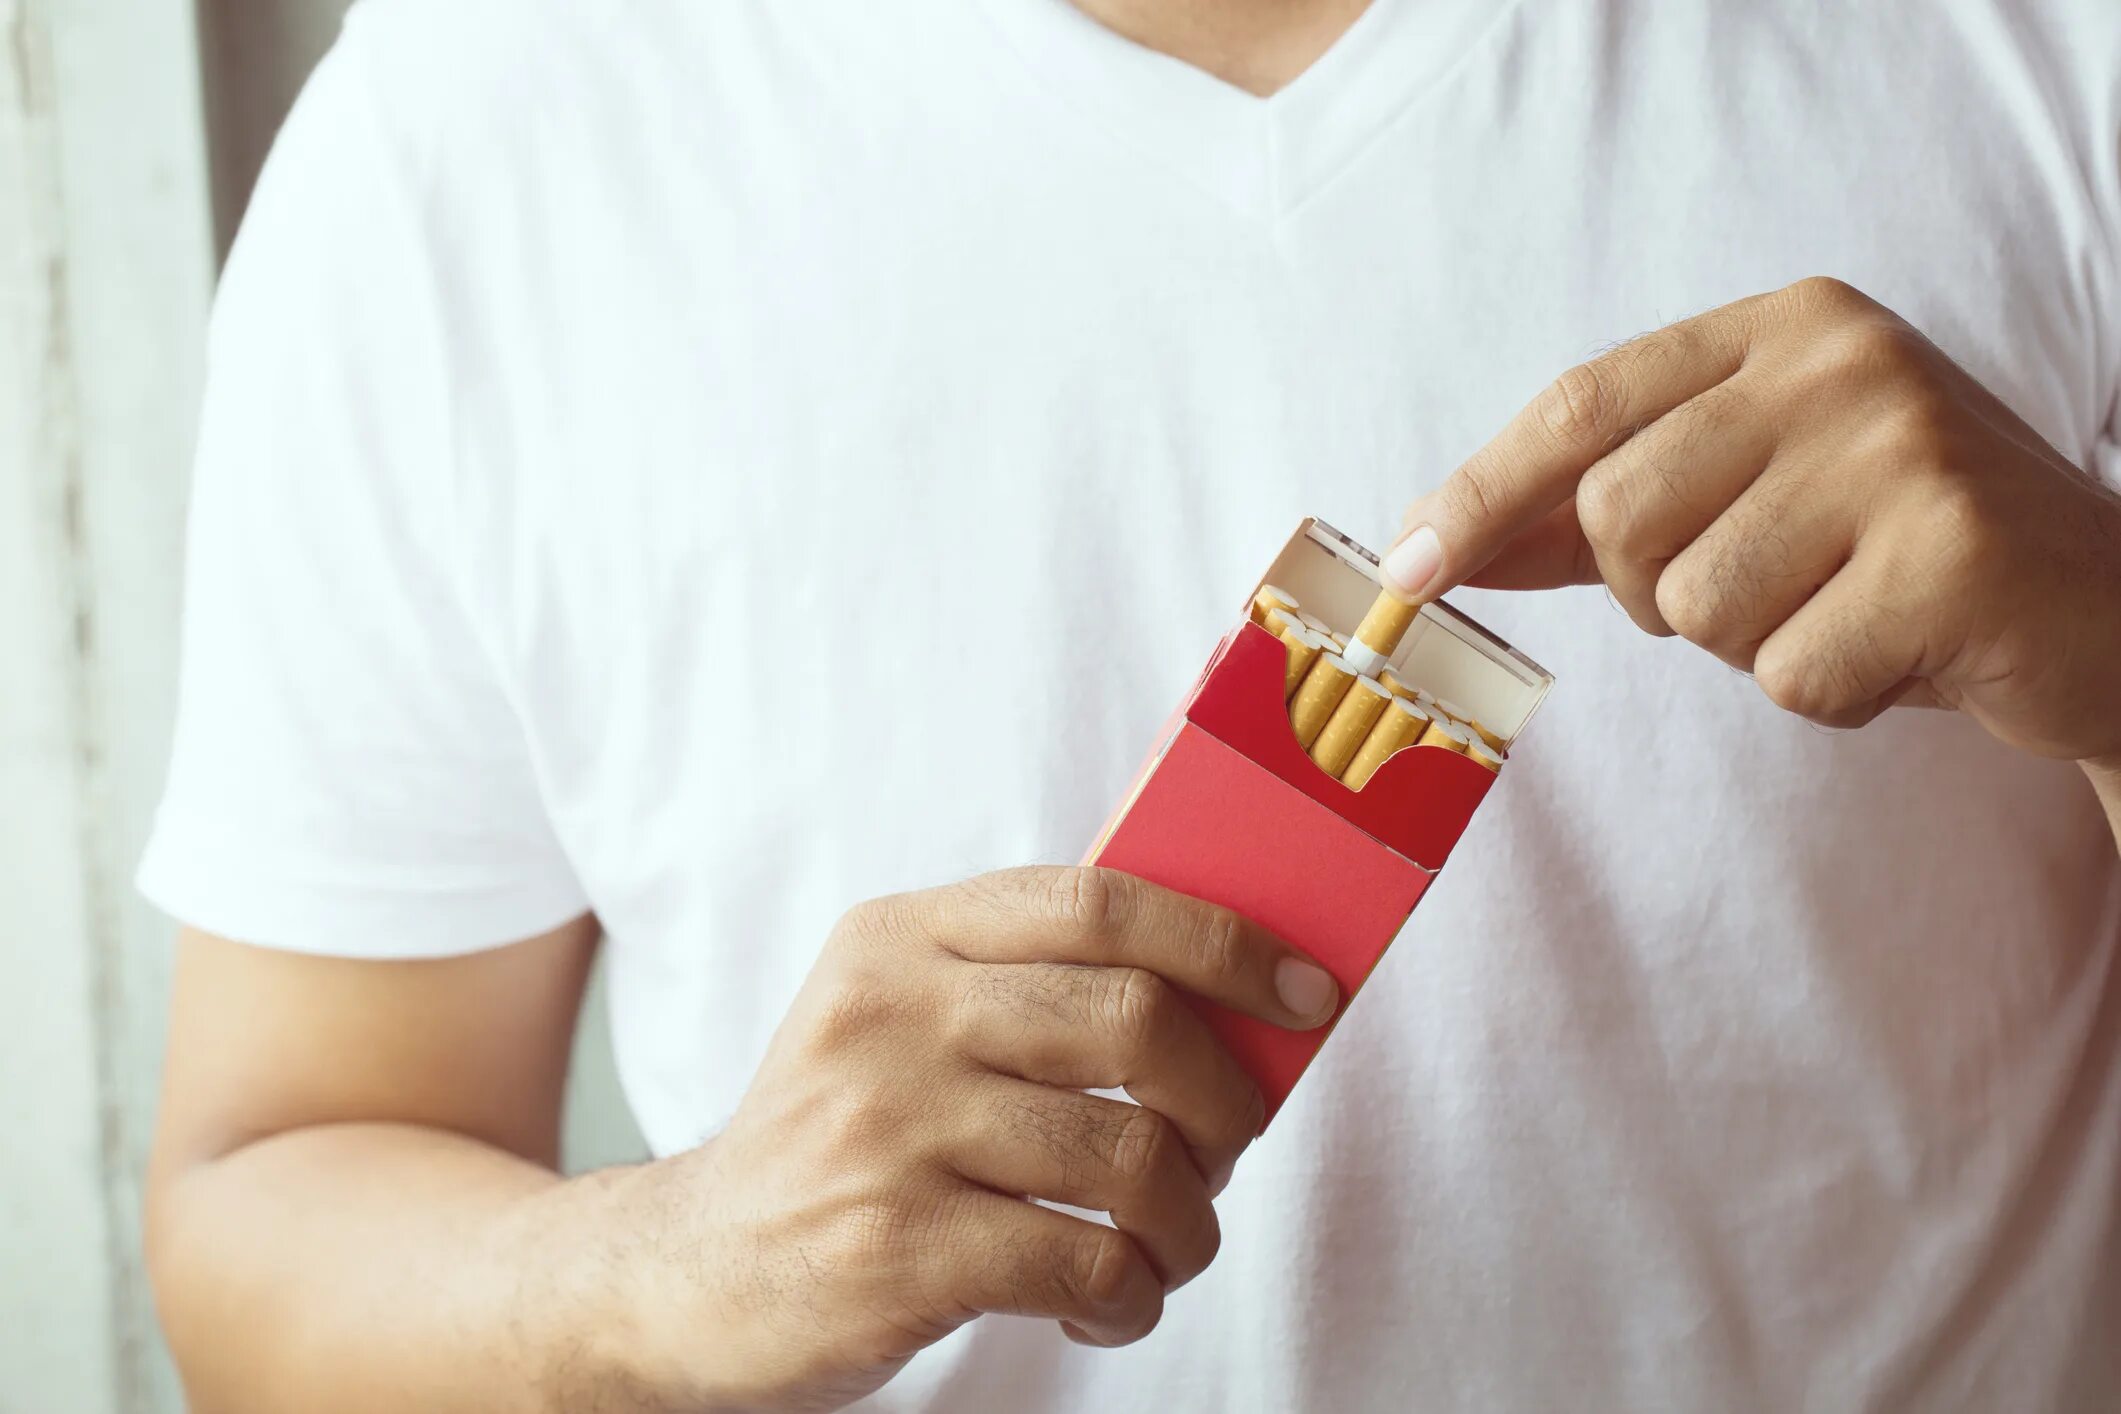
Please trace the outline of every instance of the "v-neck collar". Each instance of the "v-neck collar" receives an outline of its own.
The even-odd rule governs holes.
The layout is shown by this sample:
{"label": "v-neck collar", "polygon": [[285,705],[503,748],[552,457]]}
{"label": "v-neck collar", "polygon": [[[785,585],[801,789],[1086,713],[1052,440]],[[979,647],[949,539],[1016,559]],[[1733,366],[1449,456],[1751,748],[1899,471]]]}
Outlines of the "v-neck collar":
{"label": "v-neck collar", "polygon": [[1430,88],[1515,4],[1507,0],[1374,0],[1326,52],[1294,80],[1270,96],[1259,97],[1178,59],[1130,41],[1084,14],[1069,0],[983,0],[990,14],[1018,52],[1069,102],[1098,117],[1124,142],[1183,175],[1250,218],[1271,221],[1287,214],[1346,165],[1401,111]]}

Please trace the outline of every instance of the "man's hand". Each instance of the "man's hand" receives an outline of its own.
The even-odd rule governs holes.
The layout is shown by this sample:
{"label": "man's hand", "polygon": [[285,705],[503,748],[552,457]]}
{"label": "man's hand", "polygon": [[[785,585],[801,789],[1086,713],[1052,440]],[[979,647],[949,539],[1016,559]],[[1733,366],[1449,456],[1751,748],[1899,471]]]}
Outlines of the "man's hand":
{"label": "man's hand", "polygon": [[1603,582],[1642,629],[1687,638],[1753,677],[1776,704],[1824,725],[1859,726],[1896,702],[1957,707],[2005,742],[2039,754],[2084,762],[2095,782],[2111,782],[2121,760],[2121,500],[2081,472],[1906,322],[1843,283],[1816,278],[1672,325],[1564,374],[1443,485],[1408,509],[1405,533],[1384,562],[1388,580],[1410,597],[1430,598],[1461,582],[1506,589]]}
{"label": "man's hand", "polygon": [[[726,1132],[693,1154],[636,1171],[613,1197],[638,1225],[640,1242],[617,1253],[639,1337],[626,1382],[712,1405],[829,1408],[877,1388],[918,1351],[984,1312],[1053,1317],[1079,1342],[1115,1346],[1139,1339],[1157,1323],[1165,1295],[1200,1272],[1216,1253],[1219,1232],[1210,1202],[1263,1122],[1262,1097],[1180,993],[1187,992],[1292,1029],[1322,1024],[1337,1004],[1331,977],[1239,916],[1107,870],[1030,868],[858,906],[834,932]],[[1025,1201],[1036,1198],[1109,1213],[1111,1228]],[[1080,1092],[1125,1087],[1139,1106]]]}

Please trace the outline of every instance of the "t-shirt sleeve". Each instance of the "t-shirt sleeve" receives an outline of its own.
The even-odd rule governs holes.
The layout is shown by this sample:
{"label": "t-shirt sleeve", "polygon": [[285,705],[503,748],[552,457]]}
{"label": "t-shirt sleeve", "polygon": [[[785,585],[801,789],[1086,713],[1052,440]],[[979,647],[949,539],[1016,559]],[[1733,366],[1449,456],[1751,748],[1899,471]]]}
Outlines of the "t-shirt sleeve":
{"label": "t-shirt sleeve", "polygon": [[523,717],[468,595],[455,510],[454,410],[443,306],[413,162],[395,153],[381,120],[385,105],[361,58],[357,23],[314,75],[275,145],[216,298],[189,524],[177,720],[170,774],[137,880],[148,899],[187,924],[249,943],[348,956],[417,957],[472,951],[544,932],[585,911],[587,903],[547,818]]}

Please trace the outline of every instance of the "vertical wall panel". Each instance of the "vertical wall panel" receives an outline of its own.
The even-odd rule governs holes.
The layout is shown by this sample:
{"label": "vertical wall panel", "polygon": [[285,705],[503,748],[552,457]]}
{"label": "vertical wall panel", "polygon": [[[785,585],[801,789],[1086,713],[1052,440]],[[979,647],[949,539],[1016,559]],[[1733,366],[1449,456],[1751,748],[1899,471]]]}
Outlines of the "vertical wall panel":
{"label": "vertical wall panel", "polygon": [[79,596],[74,617],[83,840],[78,866],[86,892],[83,944],[90,960],[95,1015],[113,1349],[107,1371],[121,1409],[177,1409],[176,1388],[158,1337],[140,1255],[140,1175],[152,1126],[170,927],[137,900],[128,883],[161,778],[170,714],[183,506],[213,265],[193,16],[189,0],[28,0],[50,16],[66,278],[64,298],[78,431],[74,530],[64,538]]}
{"label": "vertical wall panel", "polygon": [[107,1272],[114,1245],[102,1175],[113,1126],[101,1103],[94,958],[83,944],[92,910],[89,881],[80,865],[88,834],[82,789],[91,745],[79,725],[84,687],[79,646],[87,596],[75,550],[80,523],[81,457],[68,302],[70,284],[60,203],[56,84],[47,18],[27,0],[0,0],[0,920],[0,1056],[0,1334],[0,1411],[119,1409],[114,1373],[117,1321]]}
{"label": "vertical wall panel", "polygon": [[[140,1177],[153,1118],[171,926],[135,899],[128,881],[160,786],[171,714],[183,510],[215,249],[232,233],[260,160],[302,78],[334,34],[347,0],[198,0],[92,0],[0,0],[0,970],[0,1351],[0,1413],[177,1414],[182,1400],[156,1331],[139,1252]],[[635,1157],[641,1144],[616,1093],[601,1006],[591,1006],[578,1050],[568,1124],[570,1162],[577,1167]]]}

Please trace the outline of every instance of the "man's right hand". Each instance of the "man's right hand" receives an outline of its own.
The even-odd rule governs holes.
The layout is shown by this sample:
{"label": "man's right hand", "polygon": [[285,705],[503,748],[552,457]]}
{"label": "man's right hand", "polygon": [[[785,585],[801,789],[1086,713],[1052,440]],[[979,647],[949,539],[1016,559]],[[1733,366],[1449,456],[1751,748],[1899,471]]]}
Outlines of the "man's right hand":
{"label": "man's right hand", "polygon": [[[1219,1246],[1212,1199],[1263,1122],[1262,1097],[1180,993],[1296,1029],[1319,1026],[1333,1014],[1338,992],[1324,971],[1240,916],[1109,870],[1028,867],[857,906],[834,931],[726,1131],[699,1150],[634,1171],[608,1195],[630,1212],[624,1244],[628,1380],[689,1406],[835,1407],[879,1387],[916,1353],[983,1312],[1052,1317],[1079,1343],[1121,1346],[1157,1324],[1165,1295],[1206,1268]],[[1026,1199],[1105,1211],[1111,1228]],[[1138,1106],[1081,1092],[1124,1087]]]}

